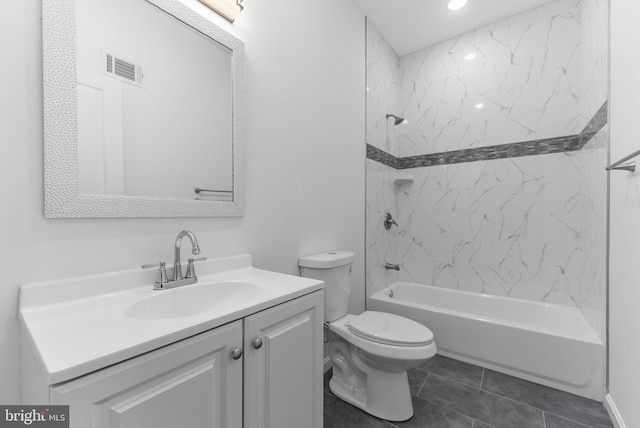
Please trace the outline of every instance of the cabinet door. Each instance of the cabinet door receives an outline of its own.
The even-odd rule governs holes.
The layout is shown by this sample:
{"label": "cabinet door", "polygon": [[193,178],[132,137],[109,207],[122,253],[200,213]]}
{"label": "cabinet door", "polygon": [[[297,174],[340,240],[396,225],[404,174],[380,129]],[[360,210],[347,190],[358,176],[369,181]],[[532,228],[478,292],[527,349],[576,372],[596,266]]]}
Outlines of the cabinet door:
{"label": "cabinet door", "polygon": [[[244,366],[245,428],[321,428],[323,423],[322,370],[323,361],[322,346],[323,292],[319,291],[247,317],[245,321],[245,357]],[[258,348],[257,339],[263,342]]]}
{"label": "cabinet door", "polygon": [[70,428],[174,428],[178,427],[199,428],[233,428],[242,426],[242,359],[234,360],[231,355],[234,348],[242,348],[242,321],[232,323],[143,355],[116,365],[51,388],[51,404],[70,404]]}

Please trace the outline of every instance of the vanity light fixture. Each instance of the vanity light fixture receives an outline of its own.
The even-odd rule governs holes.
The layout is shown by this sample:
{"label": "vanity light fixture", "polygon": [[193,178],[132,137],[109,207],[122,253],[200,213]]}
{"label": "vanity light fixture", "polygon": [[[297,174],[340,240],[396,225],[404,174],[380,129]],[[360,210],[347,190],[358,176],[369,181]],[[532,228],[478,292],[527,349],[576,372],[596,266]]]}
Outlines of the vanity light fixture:
{"label": "vanity light fixture", "polygon": [[394,125],[395,125],[405,124],[409,122],[405,119],[401,117],[399,117],[393,114],[386,114],[386,118],[393,117],[394,119]]}
{"label": "vanity light fixture", "polygon": [[465,6],[467,4],[467,0],[449,0],[448,5],[447,4],[448,9],[453,11],[458,10]]}
{"label": "vanity light fixture", "polygon": [[235,22],[234,21],[243,9],[243,7],[241,4],[243,0],[198,0],[202,3],[232,23]]}

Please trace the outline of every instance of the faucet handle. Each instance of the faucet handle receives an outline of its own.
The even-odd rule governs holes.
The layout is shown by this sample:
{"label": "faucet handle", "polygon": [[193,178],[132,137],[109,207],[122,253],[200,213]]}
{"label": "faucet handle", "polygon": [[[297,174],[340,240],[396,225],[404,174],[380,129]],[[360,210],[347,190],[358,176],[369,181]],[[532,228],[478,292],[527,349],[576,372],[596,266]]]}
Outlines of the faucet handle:
{"label": "faucet handle", "polygon": [[159,267],[158,274],[156,279],[156,283],[160,283],[163,284],[169,282],[168,276],[166,270],[165,262],[160,262]]}
{"label": "faucet handle", "polygon": [[158,262],[160,263],[150,264],[142,264],[141,267],[142,270],[152,269],[153,268],[160,267],[161,263],[164,263],[162,262]]}
{"label": "faucet handle", "polygon": [[156,264],[144,264],[140,267],[143,269],[149,269],[157,267],[159,268],[158,271],[155,283],[158,284],[163,284],[169,282],[168,276],[166,270],[166,266],[165,262],[160,262]]}
{"label": "faucet handle", "polygon": [[194,261],[196,261],[192,258],[189,258],[188,260],[187,271],[185,275],[185,279],[188,278],[194,278],[196,277],[194,265]]}
{"label": "faucet handle", "polygon": [[185,279],[188,278],[196,278],[194,263],[197,262],[206,261],[207,259],[206,257],[202,257],[200,258],[195,258],[197,259],[189,258],[188,260],[187,271],[185,275]]}

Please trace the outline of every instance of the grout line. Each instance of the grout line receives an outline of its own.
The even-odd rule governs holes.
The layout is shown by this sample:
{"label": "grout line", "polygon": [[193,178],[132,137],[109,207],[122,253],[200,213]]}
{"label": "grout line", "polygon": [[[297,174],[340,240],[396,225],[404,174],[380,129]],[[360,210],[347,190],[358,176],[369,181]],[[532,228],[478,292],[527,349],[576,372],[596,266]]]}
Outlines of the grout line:
{"label": "grout line", "polygon": [[[432,405],[445,409],[453,413],[455,413],[471,419],[472,419],[472,423],[477,419],[472,416],[450,408],[439,403],[437,403],[427,398],[420,397],[416,396],[415,398],[429,403]],[[487,423],[484,424],[491,426]]]}
{"label": "grout line", "polygon": [[[529,404],[519,401],[513,399],[490,391],[484,390],[479,390],[479,389],[464,383],[460,382],[459,381],[442,376],[436,375],[441,377],[447,381],[473,389],[481,392],[496,397],[515,403],[537,410],[541,412],[544,419],[544,414],[545,410]],[[420,397],[418,397],[426,400],[431,402],[430,400]],[[593,427],[586,426],[586,428],[591,428]],[[440,405],[441,408],[445,406]],[[438,404],[433,402],[432,402],[434,404]],[[453,409],[448,409],[453,411]],[[470,415],[465,415],[470,417]]]}
{"label": "grout line", "polygon": [[530,408],[538,410],[542,412],[545,412],[545,410],[537,407],[530,404],[525,403],[502,395],[485,390],[482,390],[481,392],[510,401],[514,403],[517,403]]}
{"label": "grout line", "polygon": [[[483,367],[483,373],[481,381],[481,391],[485,393],[505,399],[534,409],[539,410],[543,413],[543,422],[544,420],[544,414],[547,413],[555,416],[572,422],[580,425],[585,428],[593,428],[593,426],[584,424],[584,423],[576,421],[568,417],[560,415],[537,406],[527,403],[513,399],[509,397],[496,392],[492,392],[487,390],[483,390],[482,386],[484,378],[484,374],[487,369]],[[546,428],[546,421],[545,426]]]}
{"label": "grout line", "polygon": [[[448,381],[446,382],[451,382],[460,385],[476,390],[480,390],[480,388],[478,387],[462,381],[436,373],[429,373]],[[485,391],[483,392],[487,392],[489,391]]]}
{"label": "grout line", "polygon": [[543,418],[543,423],[545,419],[544,414],[548,413],[560,418],[567,420],[582,426],[585,428],[594,428],[590,425],[585,425],[585,424],[574,420],[564,416],[562,416],[539,407],[521,401],[515,400],[509,397],[500,394],[485,390],[480,390],[483,392],[500,398],[532,408],[541,411]]}
{"label": "grout line", "polygon": [[[546,410],[542,408],[520,401],[514,399],[496,392],[481,389],[484,379],[484,375],[487,368],[483,368],[483,372],[481,380],[481,384],[480,388],[477,388],[465,383],[446,377],[437,375],[448,381],[471,388],[478,390],[478,389],[482,392],[497,397],[516,403],[538,410],[542,412],[546,412]],[[556,416],[563,417],[553,413]],[[587,426],[587,428],[593,428],[588,426]]]}
{"label": "grout line", "polygon": [[[593,426],[591,425],[587,425],[583,423],[564,416],[559,415],[555,413],[544,410],[543,409],[543,413],[552,415],[561,419],[563,419],[574,423],[582,427],[587,428],[593,428]],[[546,423],[545,426],[546,428]]]}
{"label": "grout line", "polygon": [[[450,411],[464,416],[470,418],[475,422],[477,420],[488,426],[495,427],[489,423],[476,418],[476,417],[470,415],[450,408],[441,404],[435,402],[427,398],[419,397],[415,397],[418,399],[429,402],[433,405],[446,409]],[[540,410],[542,415],[543,423],[544,425],[544,411],[520,402],[514,400],[508,399],[510,401],[520,404],[524,406],[530,407],[536,410]],[[486,391],[482,391],[500,398],[506,398]],[[591,427],[585,426],[585,428],[593,428]]]}
{"label": "grout line", "polygon": [[424,380],[415,396],[418,397],[420,393],[424,387],[431,374],[430,372],[427,372],[427,375]]}
{"label": "grout line", "polygon": [[475,422],[477,422],[481,423],[486,426],[492,428],[497,428],[493,425],[491,425],[487,423],[480,421],[479,419],[473,418],[472,425],[472,427],[470,428],[474,428],[475,426]]}

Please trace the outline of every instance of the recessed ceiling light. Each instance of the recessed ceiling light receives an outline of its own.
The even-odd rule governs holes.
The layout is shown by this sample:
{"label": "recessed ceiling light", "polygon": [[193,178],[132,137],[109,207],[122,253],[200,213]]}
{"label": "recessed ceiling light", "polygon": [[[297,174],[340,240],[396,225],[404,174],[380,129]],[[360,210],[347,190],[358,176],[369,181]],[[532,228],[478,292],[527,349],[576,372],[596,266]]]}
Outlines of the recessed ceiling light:
{"label": "recessed ceiling light", "polygon": [[480,103],[482,102],[475,104],[474,108],[475,107],[477,109],[482,109],[484,107],[484,103]]}
{"label": "recessed ceiling light", "polygon": [[460,9],[466,5],[467,1],[468,0],[450,0],[448,3],[448,8],[451,10],[456,10]]}

